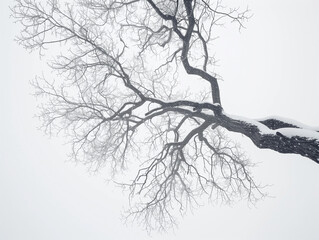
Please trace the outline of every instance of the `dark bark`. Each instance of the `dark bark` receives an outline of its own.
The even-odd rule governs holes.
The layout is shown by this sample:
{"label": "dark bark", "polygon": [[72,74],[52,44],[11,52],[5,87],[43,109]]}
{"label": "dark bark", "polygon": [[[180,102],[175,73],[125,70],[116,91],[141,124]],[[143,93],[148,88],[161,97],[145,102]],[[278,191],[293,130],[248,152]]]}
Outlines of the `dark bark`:
{"label": "dark bark", "polygon": [[[312,138],[300,135],[300,136],[297,135],[289,137],[280,132],[281,129],[294,128],[298,128],[300,127],[281,121],[283,120],[269,119],[258,122],[257,120],[255,125],[252,121],[243,121],[236,119],[234,119],[226,115],[222,114],[218,117],[218,123],[223,127],[230,131],[235,132],[241,133],[250,138],[255,145],[259,148],[264,149],[270,149],[282,153],[292,153],[301,155],[310,159],[319,164],[319,139],[312,136]],[[265,132],[260,128],[259,124],[263,124],[265,128],[267,128],[270,130]],[[312,131],[310,130],[304,129],[307,131]],[[316,130],[312,132],[317,133]]]}

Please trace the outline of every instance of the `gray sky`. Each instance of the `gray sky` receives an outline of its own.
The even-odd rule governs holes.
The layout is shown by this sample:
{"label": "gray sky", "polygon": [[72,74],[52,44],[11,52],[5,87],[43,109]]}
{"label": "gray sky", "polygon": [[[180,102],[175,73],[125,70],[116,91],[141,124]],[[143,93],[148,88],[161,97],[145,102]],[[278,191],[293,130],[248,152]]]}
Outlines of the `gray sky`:
{"label": "gray sky", "polygon": [[[0,44],[1,51],[0,107],[1,111],[0,126],[0,239],[12,240],[73,239],[184,239],[219,239],[223,240],[278,239],[318,239],[319,203],[319,167],[308,159],[295,155],[284,155],[267,150],[258,150],[245,137],[238,136],[252,161],[260,163],[254,170],[255,180],[271,186],[267,189],[272,197],[259,202],[256,206],[250,206],[244,201],[231,206],[207,205],[189,214],[181,220],[178,229],[165,235],[154,233],[151,237],[136,225],[125,226],[121,220],[121,212],[126,202],[126,195],[106,183],[104,173],[93,175],[88,173],[85,167],[67,161],[68,146],[63,144],[63,139],[55,138],[50,139],[37,129],[39,122],[33,117],[36,112],[36,102],[31,93],[30,80],[42,71],[36,54],[30,55],[12,41],[18,29],[8,17],[9,13],[8,6],[12,1],[4,0],[0,2],[1,33]],[[319,4],[318,0],[247,1],[242,0],[236,3],[250,6],[254,15],[240,34],[232,27],[226,28],[217,43],[216,55],[220,59],[218,71],[224,79],[221,84],[222,104],[228,113],[255,118],[277,115],[294,119],[309,125],[319,126],[319,31]]]}

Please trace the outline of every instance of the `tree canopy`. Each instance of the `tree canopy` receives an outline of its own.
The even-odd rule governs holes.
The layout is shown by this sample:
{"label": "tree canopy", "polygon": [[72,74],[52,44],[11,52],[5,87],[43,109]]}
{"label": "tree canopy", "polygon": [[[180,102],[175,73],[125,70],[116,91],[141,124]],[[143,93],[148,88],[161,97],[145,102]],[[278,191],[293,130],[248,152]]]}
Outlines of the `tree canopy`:
{"label": "tree canopy", "polygon": [[[80,0],[71,3],[48,0],[44,2],[33,0],[16,0],[12,9],[13,15],[23,28],[17,41],[29,50],[38,50],[41,56],[47,55],[50,48],[55,56],[49,60],[49,66],[57,73],[54,80],[42,77],[33,82],[38,96],[43,98],[40,116],[47,133],[63,131],[70,139],[73,157],[78,161],[88,163],[95,169],[108,165],[114,174],[127,168],[136,171],[136,175],[120,185],[129,188],[132,207],[127,214],[155,228],[166,228],[167,224],[173,223],[176,212],[183,213],[194,204],[199,204],[202,196],[228,202],[240,197],[255,201],[264,195],[250,173],[251,162],[237,144],[227,136],[227,132],[241,133],[250,139],[259,148],[269,149],[282,153],[296,153],[319,164],[319,130],[285,118],[273,117],[256,120],[230,115],[222,104],[222,93],[219,88],[219,76],[215,71],[214,44],[216,29],[227,22],[237,24],[240,29],[249,17],[249,11],[226,7],[218,0],[137,0],[125,1],[103,0]],[[200,90],[185,88],[183,84],[186,78],[196,82],[204,83]]]}

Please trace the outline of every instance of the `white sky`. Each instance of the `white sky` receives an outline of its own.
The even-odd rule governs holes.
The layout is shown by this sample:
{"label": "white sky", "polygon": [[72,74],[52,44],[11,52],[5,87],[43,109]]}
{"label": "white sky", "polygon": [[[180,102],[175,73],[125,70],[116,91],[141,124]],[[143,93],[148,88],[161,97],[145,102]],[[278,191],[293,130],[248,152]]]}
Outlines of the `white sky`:
{"label": "white sky", "polygon": [[[319,217],[319,186],[319,166],[307,159],[296,155],[284,155],[266,150],[259,150],[243,137],[243,145],[253,161],[259,163],[254,172],[256,180],[271,185],[268,190],[273,197],[260,202],[254,207],[250,207],[244,201],[232,206],[207,205],[189,214],[181,220],[178,229],[165,235],[154,233],[151,237],[136,225],[125,226],[120,219],[126,196],[105,183],[103,174],[90,175],[83,166],[67,162],[68,146],[63,145],[63,139],[55,138],[50,139],[35,128],[40,124],[34,117],[36,103],[31,93],[29,81],[37,74],[42,72],[36,55],[30,55],[12,41],[18,29],[8,17],[9,13],[8,6],[12,1],[2,0],[0,4],[0,27],[1,31],[0,46],[1,59],[0,102],[0,239],[10,240],[75,239],[79,240],[90,239],[177,239],[219,239],[223,240],[284,239],[319,239],[318,227]],[[226,28],[218,43],[216,51],[220,66],[219,71],[225,80],[221,84],[223,106],[228,113],[247,117],[260,118],[269,115],[277,115],[294,119],[309,125],[319,126],[319,35],[319,2],[315,0],[302,0],[262,1],[245,0],[233,2],[248,4],[254,15],[240,34],[231,28]]]}

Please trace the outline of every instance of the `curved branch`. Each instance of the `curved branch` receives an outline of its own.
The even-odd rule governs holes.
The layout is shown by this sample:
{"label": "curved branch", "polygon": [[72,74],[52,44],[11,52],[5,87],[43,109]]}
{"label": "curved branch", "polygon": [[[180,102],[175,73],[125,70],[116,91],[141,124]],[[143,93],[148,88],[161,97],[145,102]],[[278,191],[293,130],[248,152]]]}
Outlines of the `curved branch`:
{"label": "curved branch", "polygon": [[196,68],[190,65],[188,57],[188,53],[190,48],[190,40],[192,36],[194,29],[195,24],[194,11],[191,2],[192,1],[184,0],[184,4],[187,12],[188,18],[188,26],[187,31],[183,40],[183,46],[182,53],[181,57],[183,65],[187,73],[191,75],[197,75],[201,77],[209,82],[211,86],[212,92],[213,103],[222,105],[221,104],[221,102],[219,86],[216,78],[209,74],[205,71],[198,68]]}

